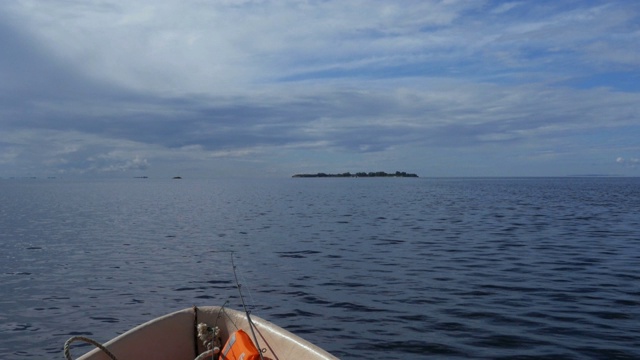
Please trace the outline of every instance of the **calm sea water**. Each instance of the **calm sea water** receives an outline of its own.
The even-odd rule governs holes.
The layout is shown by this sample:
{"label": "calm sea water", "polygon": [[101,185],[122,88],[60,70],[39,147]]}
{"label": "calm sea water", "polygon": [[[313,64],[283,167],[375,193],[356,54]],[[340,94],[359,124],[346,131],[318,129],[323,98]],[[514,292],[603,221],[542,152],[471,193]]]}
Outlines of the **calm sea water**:
{"label": "calm sea water", "polygon": [[[80,334],[104,341],[152,318],[196,304],[240,306],[228,252],[232,249],[246,297],[256,315],[273,321],[345,359],[469,359],[640,359],[640,178],[398,179],[165,180],[141,179],[99,181],[33,180],[0,180],[0,359],[10,360],[36,357],[62,359],[62,345],[68,337]],[[88,349],[75,349],[76,356]]]}

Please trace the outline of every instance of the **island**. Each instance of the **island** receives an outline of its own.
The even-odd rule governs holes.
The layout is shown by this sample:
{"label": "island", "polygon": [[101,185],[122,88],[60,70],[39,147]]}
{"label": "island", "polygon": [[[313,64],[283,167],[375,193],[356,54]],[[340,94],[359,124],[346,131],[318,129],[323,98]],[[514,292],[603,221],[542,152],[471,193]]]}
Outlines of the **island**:
{"label": "island", "polygon": [[377,172],[361,172],[353,173],[349,172],[338,174],[317,173],[315,174],[296,174],[291,177],[296,178],[317,178],[336,177],[340,178],[355,177],[405,177],[416,178],[419,176],[416,174],[397,171],[394,173],[387,173],[383,171],[379,171]]}

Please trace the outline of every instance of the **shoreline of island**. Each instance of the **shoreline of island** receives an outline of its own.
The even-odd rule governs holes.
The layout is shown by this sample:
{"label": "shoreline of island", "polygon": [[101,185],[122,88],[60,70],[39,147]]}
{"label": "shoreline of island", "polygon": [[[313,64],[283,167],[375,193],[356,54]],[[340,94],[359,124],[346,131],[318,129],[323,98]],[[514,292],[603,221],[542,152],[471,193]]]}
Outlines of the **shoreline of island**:
{"label": "shoreline of island", "polygon": [[292,175],[292,178],[353,178],[368,177],[366,178],[375,177],[401,177],[416,178],[420,177],[417,174],[397,171],[394,173],[387,173],[383,171],[376,172],[360,172],[354,173],[348,172],[337,174],[318,173],[312,174],[298,174]]}

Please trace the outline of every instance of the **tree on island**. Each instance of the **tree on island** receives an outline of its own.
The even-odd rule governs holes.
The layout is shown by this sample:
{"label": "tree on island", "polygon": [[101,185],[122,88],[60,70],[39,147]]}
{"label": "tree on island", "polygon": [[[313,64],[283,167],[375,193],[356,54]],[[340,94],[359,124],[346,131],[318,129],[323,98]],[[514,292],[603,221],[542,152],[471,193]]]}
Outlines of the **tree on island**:
{"label": "tree on island", "polygon": [[315,173],[317,174],[296,174],[291,177],[298,178],[314,178],[337,177],[408,177],[417,178],[419,175],[410,173],[397,171],[394,173],[387,173],[383,171],[376,172],[358,172],[354,174],[347,172],[339,174]]}

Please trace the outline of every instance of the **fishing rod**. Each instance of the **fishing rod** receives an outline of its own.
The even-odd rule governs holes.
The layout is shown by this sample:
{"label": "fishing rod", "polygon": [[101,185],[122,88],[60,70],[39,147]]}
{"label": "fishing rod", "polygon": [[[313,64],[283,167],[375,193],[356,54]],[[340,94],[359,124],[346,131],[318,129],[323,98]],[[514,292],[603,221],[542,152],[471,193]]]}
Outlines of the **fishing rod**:
{"label": "fishing rod", "polygon": [[235,265],[234,260],[234,254],[231,250],[231,259],[233,272],[237,289],[238,289],[239,294],[242,305],[247,318],[252,335],[261,360],[264,360],[263,354],[256,335],[253,322],[251,319],[250,312],[247,308],[241,288],[241,284],[239,283]]}

